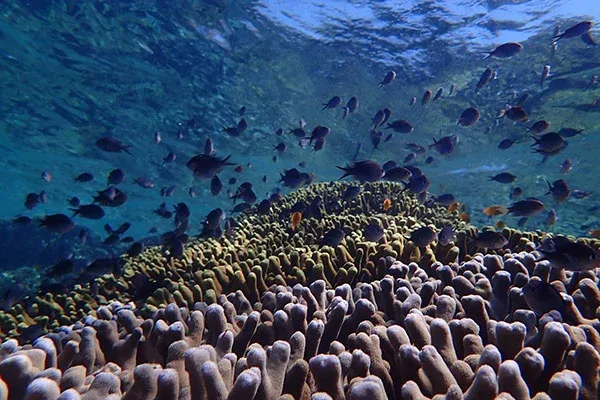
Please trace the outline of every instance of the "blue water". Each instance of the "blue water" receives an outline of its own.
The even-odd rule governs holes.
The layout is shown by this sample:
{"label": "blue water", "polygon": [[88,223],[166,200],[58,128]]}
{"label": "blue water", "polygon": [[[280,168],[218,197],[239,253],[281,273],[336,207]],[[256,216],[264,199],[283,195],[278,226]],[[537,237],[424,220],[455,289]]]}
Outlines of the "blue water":
{"label": "blue water", "polygon": [[[122,253],[128,246],[101,246],[106,222],[114,228],[127,221],[133,225],[127,234],[141,240],[173,228],[173,222],[151,213],[162,203],[186,202],[192,210],[189,234],[197,235],[205,214],[214,207],[233,208],[226,192],[244,181],[251,181],[260,199],[278,189],[279,174],[303,161],[319,182],[337,179],[341,175],[335,166],[350,162],[359,143],[363,144],[358,159],[403,160],[409,152],[403,145],[412,141],[428,147],[434,137],[457,134],[461,138],[454,153],[444,158],[433,152],[434,162],[426,166],[421,155],[415,161],[431,179],[433,195],[451,191],[466,208],[474,225],[494,224],[480,210],[491,204],[509,205],[510,186],[488,181],[488,176],[507,171],[514,173],[526,196],[540,197],[560,216],[554,226],[544,227],[544,214],[524,227],[580,235],[599,227],[597,158],[600,154],[600,108],[591,105],[600,95],[600,85],[587,85],[600,70],[600,48],[587,45],[578,38],[560,41],[555,56],[551,56],[550,41],[557,23],[562,30],[584,19],[600,22],[600,5],[595,1],[432,1],[424,2],[319,0],[133,2],[49,1],[4,1],[0,6],[0,151],[0,205],[0,264],[11,279],[31,267],[52,265],[69,253],[87,260]],[[97,191],[105,189],[108,172],[117,167],[126,171],[125,182],[119,186],[130,197],[121,208],[105,208],[106,216],[97,222],[75,217],[75,222],[92,230],[87,245],[78,244],[75,230],[62,237],[37,228],[14,226],[10,220],[21,215],[36,217],[68,211],[67,200],[76,195],[86,205]],[[228,156],[245,170],[239,174],[229,167],[220,176],[226,188],[217,198],[210,194],[208,181],[195,179],[185,165],[192,156],[202,153],[206,138],[213,139],[218,156]],[[569,139],[568,149],[541,164],[541,156],[532,154],[525,128],[538,119],[548,119],[552,131],[564,127],[584,128],[583,134]],[[408,119],[416,128],[408,135],[398,134],[374,151],[368,137],[371,116],[384,106],[393,109],[392,119]],[[321,152],[301,148],[293,135],[275,136],[276,129],[293,130],[303,118],[309,131],[316,125],[330,126],[333,132]],[[595,191],[588,199],[572,199],[556,206],[546,194],[547,182],[563,178],[574,188]],[[524,93],[532,95],[526,106],[531,121],[517,124],[504,119],[496,126],[496,112]],[[359,111],[342,120],[341,109],[321,111],[321,104],[336,94],[342,97],[342,106],[352,96],[359,97]],[[483,54],[507,41],[520,41],[525,49],[514,58],[483,60]],[[112,136],[131,146],[131,154],[101,152],[93,143],[102,136]],[[483,116],[474,127],[460,128],[455,123],[463,109],[475,105]],[[237,124],[241,107],[245,105],[248,128],[238,137],[227,136],[221,128]],[[28,212],[23,205],[27,193],[47,191],[49,201]],[[497,70],[498,77],[476,94],[474,86],[487,65]],[[441,86],[446,92],[439,101],[422,107],[419,102],[426,88],[435,92]],[[141,176],[152,178],[156,187],[146,190],[131,182]],[[390,69],[398,73],[395,81],[385,88],[377,85]],[[540,89],[539,74],[547,63],[554,75]],[[74,177],[83,172],[94,173],[94,182],[76,184]],[[506,137],[520,140],[505,152],[495,146]],[[562,176],[559,165],[567,157],[573,158],[573,170]],[[283,140],[288,150],[273,161],[273,147]],[[160,188],[176,184],[173,197],[160,197]],[[162,166],[162,159],[171,151],[177,155],[175,162]],[[49,183],[40,178],[45,169],[53,175]],[[507,217],[504,222],[514,227],[518,218]],[[451,84],[456,84],[456,94],[446,97]],[[188,196],[189,187],[197,189],[197,198]],[[591,34],[600,42],[600,31],[592,28]],[[231,177],[237,178],[237,185],[226,184]],[[408,106],[414,95],[418,104]],[[157,130],[163,139],[155,142]],[[194,128],[185,122],[194,119]]]}

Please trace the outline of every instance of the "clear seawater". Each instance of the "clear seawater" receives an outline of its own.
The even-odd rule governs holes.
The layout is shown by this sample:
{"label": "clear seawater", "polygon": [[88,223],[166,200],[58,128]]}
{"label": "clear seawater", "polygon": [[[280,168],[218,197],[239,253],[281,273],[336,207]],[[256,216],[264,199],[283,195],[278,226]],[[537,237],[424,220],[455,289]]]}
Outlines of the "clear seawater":
{"label": "clear seawater", "polygon": [[[488,181],[488,176],[507,171],[514,173],[526,196],[539,197],[559,214],[555,226],[544,226],[545,215],[529,220],[525,229],[541,229],[581,236],[600,226],[599,215],[600,106],[592,105],[600,96],[600,84],[588,85],[600,71],[600,46],[589,46],[578,38],[560,41],[556,53],[551,55],[551,39],[558,24],[562,30],[585,19],[600,23],[600,5],[596,0],[444,1],[253,0],[153,1],[22,0],[0,2],[0,264],[3,286],[38,280],[47,266],[57,263],[69,253],[87,261],[122,253],[129,245],[104,246],[100,243],[106,236],[103,225],[133,224],[128,233],[138,240],[150,237],[153,226],[161,233],[171,230],[173,222],[151,213],[162,203],[187,202],[192,212],[189,234],[197,235],[205,215],[214,207],[233,208],[226,192],[244,181],[251,181],[260,200],[277,189],[279,174],[303,161],[319,182],[338,179],[341,172],[335,167],[351,161],[359,143],[363,143],[358,159],[402,162],[408,153],[403,144],[413,141],[427,147],[434,137],[457,134],[461,139],[454,153],[443,158],[433,152],[434,162],[426,166],[422,155],[413,162],[431,178],[431,194],[450,192],[466,207],[474,224],[481,226],[495,223],[480,211],[491,204],[509,205],[510,186]],[[125,182],[120,186],[130,197],[121,208],[105,208],[106,216],[98,222],[75,217],[75,222],[92,230],[86,245],[77,242],[77,229],[64,236],[51,234],[34,225],[15,226],[11,219],[23,215],[34,217],[68,211],[68,199],[77,195],[85,205],[98,190],[105,189],[108,172],[117,166],[126,172]],[[212,138],[217,154],[245,167],[241,174],[228,167],[220,176],[226,188],[217,198],[210,194],[208,180],[195,180],[185,164],[192,156],[202,153],[206,138]],[[584,134],[571,138],[565,151],[541,164],[541,156],[532,153],[526,128],[537,119],[549,120],[552,132],[562,127],[584,128]],[[384,106],[393,109],[392,119],[407,119],[416,127],[409,135],[398,134],[374,151],[368,135],[371,117]],[[309,129],[324,124],[333,130],[323,151],[303,149],[289,132],[304,118]],[[563,178],[576,189],[594,191],[590,197],[554,204],[546,194],[547,182]],[[525,93],[532,95],[525,105],[531,119],[526,123],[496,122],[497,111]],[[484,53],[509,40],[521,42],[525,50],[510,59],[483,59]],[[360,101],[358,112],[343,120],[341,108],[321,111],[321,104],[337,94],[344,104],[353,95]],[[101,136],[112,136],[131,146],[131,154],[101,152],[94,144]],[[483,114],[477,125],[465,129],[455,124],[461,111],[475,105]],[[49,201],[28,212],[23,205],[27,193],[47,191]],[[230,137],[221,130],[237,123],[242,105],[249,128],[238,137]],[[490,65],[498,77],[476,94],[474,88],[480,74]],[[439,101],[421,107],[420,100],[427,88],[435,93],[440,86],[446,91]],[[146,190],[132,183],[139,176],[152,177],[156,187]],[[398,73],[395,82],[381,89],[377,86],[390,69]],[[545,64],[551,65],[552,76],[540,89],[540,75]],[[574,161],[572,171],[562,176],[559,164],[569,156]],[[95,180],[86,184],[73,181],[81,172],[93,172]],[[518,143],[504,152],[496,147],[505,138],[518,139]],[[273,147],[283,140],[288,150],[273,161]],[[177,185],[173,197],[160,197],[161,187]],[[177,155],[175,162],[162,166],[162,159],[171,151]],[[44,169],[53,174],[50,183],[40,179]],[[515,226],[518,218],[505,217],[508,226]],[[592,28],[591,34],[600,43],[600,30]],[[197,198],[188,196],[189,187],[196,187]],[[447,98],[450,85],[456,85],[456,94]],[[286,132],[282,138],[274,134],[279,127]],[[230,177],[237,177],[237,185],[226,184]],[[163,138],[158,145],[155,140],[157,130]],[[414,95],[418,104],[408,105]],[[184,124],[193,118],[195,127]]]}

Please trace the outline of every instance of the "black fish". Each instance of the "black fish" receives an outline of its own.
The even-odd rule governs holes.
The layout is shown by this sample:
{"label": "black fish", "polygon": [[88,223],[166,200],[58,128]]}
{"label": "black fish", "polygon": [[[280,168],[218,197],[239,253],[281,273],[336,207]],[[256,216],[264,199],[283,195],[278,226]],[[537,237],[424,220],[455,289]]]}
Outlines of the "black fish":
{"label": "black fish", "polygon": [[20,225],[24,225],[28,224],[32,222],[32,220],[30,217],[24,216],[20,216],[15,218],[11,221],[15,224]]}
{"label": "black fish", "polygon": [[86,173],[82,173],[75,178],[74,179],[75,182],[88,182],[93,180],[94,178],[94,176],[90,173],[84,172]]}
{"label": "black fish", "polygon": [[573,242],[563,237],[549,238],[542,241],[542,245],[536,249],[543,255],[536,261],[549,260],[551,267],[579,272],[592,270],[600,266],[600,253],[595,249],[583,243],[577,242]]}
{"label": "black fish", "polygon": [[429,245],[434,242],[437,238],[437,234],[431,227],[426,226],[417,229],[411,232],[410,239],[416,246],[421,247],[425,247]]}
{"label": "black fish", "polygon": [[404,164],[408,164],[409,163],[415,159],[416,155],[415,153],[411,152],[404,158],[403,162]]}
{"label": "black fish", "polygon": [[122,205],[127,199],[127,195],[123,192],[113,186],[111,186],[103,191],[99,191],[97,195],[94,198],[94,203],[98,203],[103,206],[113,207],[117,207]]}
{"label": "black fish", "polygon": [[96,141],[96,146],[100,149],[106,152],[113,152],[117,153],[123,151],[131,155],[133,154],[128,150],[131,146],[123,144],[121,141],[112,137],[102,137]]}
{"label": "black fish", "polygon": [[210,155],[200,154],[190,159],[186,165],[189,169],[193,171],[195,177],[202,179],[210,179],[222,171],[225,166],[236,165],[228,161],[231,156],[221,159]]}
{"label": "black fish", "polygon": [[415,176],[415,174],[413,171],[413,175],[410,179],[408,183],[403,190],[408,190],[418,195],[427,191],[430,185],[430,181],[428,179],[425,175],[421,175]]}
{"label": "black fish", "polygon": [[370,181],[379,181],[383,177],[385,172],[381,166],[376,162],[372,160],[366,160],[364,161],[356,162],[344,167],[337,166],[338,170],[339,169],[345,172],[339,179],[340,180],[348,176],[353,176],[357,179],[362,183]]}
{"label": "black fish", "polygon": [[371,223],[367,225],[363,231],[363,236],[366,241],[378,242],[382,239],[384,235],[384,231],[381,225],[375,222],[371,222]]}
{"label": "black fish", "polygon": [[496,48],[486,55],[485,59],[492,57],[503,58],[508,58],[513,56],[519,53],[523,49],[522,45],[516,42],[509,42],[501,45]]}
{"label": "black fish", "polygon": [[505,150],[511,147],[515,142],[515,140],[511,139],[504,139],[498,144],[498,148],[502,150]]}
{"label": "black fish", "polygon": [[538,120],[529,128],[527,132],[532,131],[537,134],[539,134],[543,132],[549,128],[549,124],[547,121],[543,120]]}
{"label": "black fish", "polygon": [[556,151],[564,147],[566,143],[563,138],[559,133],[553,132],[549,132],[539,137],[531,136],[535,143],[531,145],[531,147],[538,146],[536,150],[544,152],[549,153]]}
{"label": "black fish", "polygon": [[345,107],[344,108],[344,113],[343,118],[346,118],[346,116],[357,111],[358,107],[358,100],[357,98],[353,96],[348,101]]}
{"label": "black fish", "polygon": [[558,203],[565,201],[568,197],[570,193],[570,190],[567,182],[562,179],[560,179],[550,183],[548,180],[547,182],[549,189],[546,195],[551,194],[554,200]]}
{"label": "black fish", "polygon": [[434,201],[439,204],[443,206],[449,206],[455,203],[456,203],[456,199],[454,195],[450,193],[446,193],[438,196],[433,196]]}
{"label": "black fish", "polygon": [[337,247],[341,242],[345,236],[345,232],[341,229],[333,228],[326,232],[323,236],[319,242],[319,248],[324,246]]}
{"label": "black fish", "polygon": [[508,209],[507,214],[511,214],[515,216],[530,217],[538,215],[545,209],[545,205],[541,201],[534,199],[526,199],[513,203]]}
{"label": "black fish", "polygon": [[422,98],[421,105],[424,106],[424,105],[429,103],[430,100],[432,95],[432,91],[428,89],[429,90],[426,90]]}
{"label": "black fish", "polygon": [[386,172],[391,169],[396,167],[397,165],[396,161],[390,160],[385,163],[384,163],[382,167]]}
{"label": "black fish", "polygon": [[568,28],[561,34],[557,35],[553,37],[553,43],[555,43],[562,39],[577,37],[587,33],[591,29],[593,25],[593,21],[583,21]]}
{"label": "black fish", "polygon": [[407,168],[401,167],[396,167],[388,169],[383,177],[384,180],[392,181],[397,182],[402,182],[406,181],[412,177],[412,173]]}
{"label": "black fish", "polygon": [[506,184],[514,182],[516,178],[516,176],[508,172],[504,172],[488,178],[491,180],[501,183]]}
{"label": "black fish", "polygon": [[117,185],[121,183],[124,179],[125,175],[123,171],[120,169],[113,169],[109,174],[107,181],[107,185]]}
{"label": "black fish", "polygon": [[480,118],[480,114],[478,110],[474,107],[470,107],[463,111],[460,117],[457,122],[457,125],[464,126],[462,127],[467,127],[471,126],[476,123],[479,119]]}
{"label": "black fish", "polygon": [[394,71],[390,71],[390,73],[389,71],[380,83],[379,82],[379,87],[382,87],[387,85],[391,83],[396,78],[396,74]]}
{"label": "black fish", "polygon": [[312,143],[313,140],[316,140],[324,138],[331,133],[331,129],[325,126],[316,126],[311,133],[310,139],[309,143]]}
{"label": "black fish", "polygon": [[478,233],[477,236],[473,239],[473,243],[479,248],[485,248],[491,250],[496,250],[501,248],[505,246],[509,241],[500,233],[488,230]]}
{"label": "black fish", "polygon": [[492,68],[488,67],[482,74],[479,79],[476,85],[476,92],[480,89],[487,85],[493,73],[493,72]]}
{"label": "black fish", "polygon": [[413,126],[408,122],[404,120],[397,120],[395,121],[386,125],[388,126],[384,129],[392,129],[396,132],[405,134],[409,133],[413,131]]}
{"label": "black fish", "polygon": [[518,106],[513,106],[504,112],[504,116],[505,116],[511,120],[517,122],[522,122],[527,120],[528,116],[526,112],[522,107]]}
{"label": "black fish", "polygon": [[39,194],[37,193],[28,193],[26,197],[24,204],[24,205],[28,210],[32,210],[33,208],[39,204],[40,198]]}
{"label": "black fish", "polygon": [[455,233],[453,229],[450,225],[445,225],[438,234],[438,243],[443,246],[447,246],[454,238]]}
{"label": "black fish", "polygon": [[570,128],[561,128],[558,133],[564,138],[565,137],[573,137],[580,134],[584,131],[584,129]]}
{"label": "black fish", "polygon": [[432,100],[432,102],[435,102],[440,99],[443,93],[443,88],[440,87],[437,91],[435,95]]}
{"label": "black fish", "polygon": [[215,175],[211,180],[210,186],[210,190],[212,195],[215,196],[219,195],[221,191],[223,186],[221,181],[217,175]]}
{"label": "black fish", "polygon": [[385,114],[383,110],[378,110],[377,112],[371,120],[372,122],[372,129],[374,129],[381,125],[385,119]]}
{"label": "black fish", "polygon": [[455,145],[458,141],[458,137],[455,135],[451,136],[447,136],[443,137],[437,140],[433,137],[434,144],[430,145],[429,148],[434,148],[441,155],[446,155],[450,154],[454,151]]}
{"label": "black fish", "polygon": [[355,198],[360,194],[361,190],[362,190],[360,186],[351,186],[347,187],[342,196],[342,199],[347,202]]}
{"label": "black fish", "polygon": [[562,313],[567,305],[565,298],[561,294],[553,285],[543,281],[538,277],[534,275],[522,289],[523,297],[530,309],[540,316],[554,310],[556,310]]}
{"label": "black fish", "polygon": [[274,145],[273,150],[275,150],[281,153],[285,152],[287,147],[286,147],[285,143],[281,142],[275,146]]}
{"label": "black fish", "polygon": [[174,160],[175,162],[176,157],[175,153],[171,152],[170,152],[163,158],[162,165],[168,164],[166,163],[172,163]]}
{"label": "black fish", "polygon": [[105,213],[103,209],[99,206],[95,204],[90,204],[86,205],[82,205],[77,208],[71,208],[70,210],[74,212],[73,217],[78,215],[84,218],[95,220],[100,219],[104,217]]}
{"label": "black fish", "polygon": [[295,168],[293,168],[288,170],[284,170],[284,174],[280,174],[281,178],[278,182],[282,182],[283,186],[292,188],[293,189],[298,188],[308,183],[310,179],[310,175],[306,173],[302,173]]}
{"label": "black fish", "polygon": [[67,232],[74,228],[74,224],[72,220],[68,216],[58,213],[60,214],[55,214],[49,215],[45,217],[41,220],[40,225],[44,227],[50,231],[56,233],[60,233],[62,234]]}
{"label": "black fish", "polygon": [[338,96],[334,96],[328,102],[321,104],[325,107],[322,108],[322,110],[328,109],[332,109],[337,107],[341,102],[341,98]]}

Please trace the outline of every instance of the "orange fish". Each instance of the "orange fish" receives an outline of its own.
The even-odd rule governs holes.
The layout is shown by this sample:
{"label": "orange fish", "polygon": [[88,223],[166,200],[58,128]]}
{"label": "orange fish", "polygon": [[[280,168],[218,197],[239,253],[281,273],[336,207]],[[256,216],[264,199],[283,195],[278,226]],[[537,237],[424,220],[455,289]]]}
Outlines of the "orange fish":
{"label": "orange fish", "polygon": [[600,238],[600,229],[592,229],[594,230],[590,230],[588,233],[591,237],[598,238]]}
{"label": "orange fish", "polygon": [[497,229],[502,229],[506,227],[506,225],[502,220],[498,220],[495,225]]}
{"label": "orange fish", "polygon": [[467,212],[463,211],[459,216],[459,218],[463,221],[467,223],[470,223],[470,217]]}
{"label": "orange fish", "polygon": [[496,216],[503,215],[507,214],[509,210],[506,207],[498,205],[493,205],[488,207],[484,208],[482,212],[486,215],[490,217]]}
{"label": "orange fish", "polygon": [[454,202],[448,206],[448,210],[449,212],[453,212],[458,210],[460,206],[460,203],[458,202]]}
{"label": "orange fish", "polygon": [[302,213],[300,212],[293,212],[291,216],[291,226],[292,230],[296,230],[302,219]]}
{"label": "orange fish", "polygon": [[383,203],[383,209],[384,211],[388,211],[391,208],[392,204],[391,200],[388,198],[386,198]]}

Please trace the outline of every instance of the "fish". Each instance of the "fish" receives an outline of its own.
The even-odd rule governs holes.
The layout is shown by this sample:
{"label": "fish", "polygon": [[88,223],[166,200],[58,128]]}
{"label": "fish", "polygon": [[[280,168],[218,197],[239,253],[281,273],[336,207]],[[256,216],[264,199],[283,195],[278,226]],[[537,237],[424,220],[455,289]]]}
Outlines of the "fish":
{"label": "fish", "polygon": [[427,156],[424,161],[425,164],[427,165],[431,164],[434,160],[434,157],[432,156]]}
{"label": "fish", "polygon": [[32,218],[31,218],[27,216],[18,216],[12,220],[13,223],[17,225],[24,225],[28,224],[32,222]]}
{"label": "fish", "polygon": [[302,128],[296,128],[292,130],[289,132],[295,136],[295,137],[302,138],[306,136],[307,135],[306,131]]}
{"label": "fish", "polygon": [[328,109],[332,109],[337,107],[341,102],[341,98],[338,96],[333,96],[330,100],[325,103],[321,104],[325,107],[322,108],[322,110]]}
{"label": "fish", "polygon": [[302,213],[297,211],[293,213],[292,212],[290,219],[290,224],[292,231],[295,231],[299,225],[302,219]]}
{"label": "fish", "polygon": [[415,153],[411,152],[404,158],[403,162],[404,164],[408,164],[409,163],[415,159],[416,155]]}
{"label": "fish", "polygon": [[558,219],[556,210],[555,209],[551,209],[548,213],[548,214],[544,222],[544,224],[548,227],[549,227],[555,224],[557,220]]}
{"label": "fish", "polygon": [[502,58],[509,58],[514,56],[522,51],[523,47],[520,43],[516,42],[509,42],[501,45],[497,47],[491,51],[485,56],[484,60],[491,57]]}
{"label": "fish", "polygon": [[546,131],[549,127],[549,123],[547,121],[543,120],[537,120],[532,126],[528,128],[527,132],[533,131],[536,134],[544,133],[542,132]]}
{"label": "fish", "polygon": [[497,229],[503,229],[507,226],[506,225],[502,220],[498,220],[495,225]]}
{"label": "fish", "polygon": [[388,160],[390,161],[385,162],[382,167],[386,173],[390,170],[397,167],[397,163],[393,160]]}
{"label": "fish", "polygon": [[388,198],[386,198],[383,202],[383,203],[382,207],[383,211],[387,211],[391,208],[392,204],[391,200]]}
{"label": "fish", "polygon": [[160,193],[161,196],[164,197],[169,197],[173,195],[176,189],[176,185],[169,185],[171,186],[161,188]]}
{"label": "fish", "polygon": [[449,193],[445,193],[438,196],[433,196],[434,201],[439,204],[447,207],[457,202],[455,197],[453,194]]}
{"label": "fish", "polygon": [[516,106],[522,107],[527,101],[531,96],[528,94],[530,93],[524,93],[515,101]]}
{"label": "fish", "polygon": [[582,35],[581,36],[582,41],[586,44],[592,46],[597,46],[598,44],[591,35],[590,32],[587,32]]}
{"label": "fish", "polygon": [[94,203],[98,203],[103,206],[113,207],[117,207],[122,205],[127,199],[127,195],[123,192],[113,186],[111,186],[103,191],[99,191],[98,193],[94,198]]}
{"label": "fish", "polygon": [[424,175],[420,175],[416,176],[413,172],[413,176],[411,177],[403,190],[408,190],[412,192],[417,195],[426,192],[430,186],[430,182],[428,178]]}
{"label": "fish", "polygon": [[454,239],[455,233],[453,228],[449,225],[445,225],[440,231],[437,236],[438,240],[438,243],[443,246],[446,246],[450,244]]}
{"label": "fish", "polygon": [[474,107],[469,107],[463,111],[457,122],[457,125],[459,125],[463,127],[468,127],[473,125],[479,120],[480,116],[480,114],[478,110]]}
{"label": "fish", "polygon": [[135,178],[133,182],[145,189],[153,188],[155,185],[151,178],[146,177],[142,176],[142,177]]}
{"label": "fish", "polygon": [[570,128],[566,127],[568,128],[562,128],[557,132],[564,138],[569,137],[573,137],[580,134],[584,131],[584,129]]}
{"label": "fish", "polygon": [[324,126],[316,126],[311,133],[310,140],[310,144],[314,140],[316,140],[327,137],[331,132],[331,128]]}
{"label": "fish", "polygon": [[375,115],[371,118],[371,123],[372,121],[371,128],[374,129],[375,129],[382,124],[385,119],[385,114],[383,110],[378,110]]}
{"label": "fish", "polygon": [[228,180],[228,184],[231,185],[235,184],[237,181],[238,180],[234,177],[233,177]]}
{"label": "fish", "polygon": [[512,188],[510,193],[509,196],[510,199],[513,200],[520,197],[523,193],[523,190],[519,187],[518,186]]}
{"label": "fish", "polygon": [[594,192],[583,190],[577,189],[573,189],[571,193],[574,198],[579,199],[583,199],[588,197]]}
{"label": "fish", "polygon": [[352,176],[359,180],[361,183],[368,182],[377,181],[381,180],[385,173],[382,167],[376,162],[372,160],[366,160],[364,161],[354,162],[344,167],[336,166],[345,173],[338,179],[340,180],[348,176]]}
{"label": "fish", "polygon": [[154,136],[155,142],[156,144],[160,144],[162,140],[161,133],[158,131],[156,131]]}
{"label": "fish", "polygon": [[560,134],[555,132],[550,132],[546,133],[539,137],[531,136],[535,143],[531,145],[531,147],[538,146],[535,150],[539,152],[546,153],[551,153],[561,149],[564,147],[566,142]]}
{"label": "fish", "polygon": [[373,150],[377,149],[381,141],[381,137],[383,136],[383,133],[380,131],[371,130],[369,133],[369,137],[371,142],[373,146]]}
{"label": "fish", "polygon": [[275,132],[276,135],[278,136],[282,136],[284,132],[283,128],[278,128]]}
{"label": "fish", "polygon": [[424,94],[421,101],[421,105],[424,106],[424,105],[429,103],[430,100],[432,95],[432,91],[428,89],[427,89]]}
{"label": "fish", "polygon": [[507,243],[508,245],[508,240],[500,233],[491,230],[487,230],[477,234],[477,236],[473,239],[473,243],[479,248],[484,248],[490,250],[495,250],[503,248]]}
{"label": "fish", "polygon": [[516,141],[513,139],[504,139],[499,143],[497,147],[502,150],[505,150],[511,147]]}
{"label": "fish", "polygon": [[506,184],[511,183],[515,181],[517,177],[514,175],[508,172],[504,172],[493,176],[489,177],[491,181],[497,181],[495,182]]}
{"label": "fish", "polygon": [[416,143],[406,143],[404,147],[409,150],[413,152],[421,154],[421,153],[425,153],[427,151],[426,148]]}
{"label": "fish", "polygon": [[342,196],[342,199],[347,202],[355,198],[360,194],[361,190],[362,190],[360,186],[351,186],[347,187]]}
{"label": "fish", "polygon": [[112,170],[109,174],[107,180],[107,185],[117,185],[121,183],[124,179],[125,175],[123,171],[122,170],[117,168],[117,169]]}
{"label": "fish", "polygon": [[456,87],[456,85],[455,84],[451,84],[449,91],[448,97],[452,96],[454,94]]}
{"label": "fish", "polygon": [[573,242],[564,237],[557,237],[544,239],[541,244],[535,249],[542,255],[536,261],[548,260],[552,268],[563,269],[577,272],[590,271],[600,266],[600,253],[594,248],[586,244],[579,242]]}
{"label": "fish", "polygon": [[311,178],[310,174],[306,173],[302,173],[295,168],[293,168],[288,170],[284,170],[284,174],[280,174],[280,178],[279,182],[282,182],[283,187],[288,187],[294,189],[298,188],[306,184],[308,184]]}
{"label": "fish", "polygon": [[127,256],[134,258],[138,256],[144,251],[144,247],[143,243],[139,242],[135,242],[130,245],[130,246],[126,252]]}
{"label": "fish", "polygon": [[73,216],[81,216],[79,217],[95,220],[101,219],[105,214],[104,210],[99,206],[95,204],[88,204],[86,205],[81,205],[77,208],[71,208],[70,210],[74,212]]}
{"label": "fish", "polygon": [[517,122],[523,122],[527,120],[528,118],[527,112],[521,107],[519,106],[512,106],[505,111],[504,115],[512,121]]}
{"label": "fish", "polygon": [[454,203],[449,205],[448,208],[448,212],[452,213],[453,212],[457,211],[460,208],[461,204],[462,203],[456,202]]}
{"label": "fish", "polygon": [[483,214],[490,217],[493,217],[507,214],[509,210],[505,207],[500,205],[493,205],[487,207],[482,210]]}
{"label": "fish", "polygon": [[488,67],[481,75],[476,85],[476,92],[488,84],[493,73],[494,72],[492,68]]}
{"label": "fish", "polygon": [[319,241],[319,248],[324,246],[337,247],[341,243],[345,236],[345,232],[341,229],[334,228],[327,231]]}
{"label": "fish", "polygon": [[558,203],[564,202],[569,196],[570,192],[569,186],[568,186],[567,182],[562,179],[559,179],[551,183],[547,180],[548,187],[549,189],[546,195],[552,195],[553,199]]}
{"label": "fish", "polygon": [[172,217],[173,213],[167,209],[167,205],[163,201],[156,210],[153,210],[153,213],[161,217],[166,219],[170,219]]}
{"label": "fish", "polygon": [[102,137],[95,142],[96,146],[101,150],[107,152],[115,152],[113,153],[125,152],[131,155],[133,154],[128,150],[131,146],[126,145],[117,139],[112,137]]}
{"label": "fish", "polygon": [[364,228],[363,233],[363,237],[365,241],[374,242],[379,242],[383,238],[384,234],[384,229],[379,223],[375,222],[371,222]]}
{"label": "fish", "polygon": [[210,186],[210,190],[212,195],[215,196],[219,195],[223,187],[222,183],[218,176],[216,174],[211,180]]}
{"label": "fish", "polygon": [[393,71],[389,71],[382,80],[379,84],[379,87],[383,87],[388,85],[395,80],[396,76],[396,73]]}
{"label": "fish", "polygon": [[567,306],[567,301],[559,291],[552,285],[543,281],[539,277],[535,276],[527,281],[526,285],[522,288],[523,298],[530,309],[536,314],[540,316],[554,310],[562,313]]}
{"label": "fish", "polygon": [[239,110],[238,111],[238,112],[240,116],[244,116],[246,113],[246,108],[245,106],[241,106]]}
{"label": "fish", "polygon": [[85,172],[78,175],[78,176],[74,178],[74,181],[77,182],[83,183],[92,181],[94,178],[94,176],[90,173]]}
{"label": "fish", "polygon": [[540,201],[536,199],[525,199],[516,202],[511,205],[508,209],[508,214],[512,214],[514,216],[526,217],[530,217],[538,215],[545,209],[545,205]]}
{"label": "fish", "polygon": [[571,171],[573,163],[571,158],[566,158],[560,165],[560,172],[564,174],[565,174]]}
{"label": "fish", "polygon": [[228,156],[222,159],[214,156],[204,154],[200,154],[191,158],[186,164],[187,168],[193,171],[194,177],[201,179],[210,179],[221,172],[226,166],[236,165],[234,163],[229,161],[231,155]]}
{"label": "fish", "polygon": [[41,174],[41,179],[46,182],[51,182],[53,178],[53,176],[48,170],[44,170]]}
{"label": "fish", "polygon": [[174,160],[175,162],[176,157],[175,153],[171,152],[169,152],[163,159],[162,164],[160,164],[164,166],[165,164],[172,163]]}
{"label": "fish", "polygon": [[550,75],[550,70],[551,66],[549,65],[545,65],[543,68],[542,73],[540,79],[540,87],[543,88],[546,80]]}
{"label": "fish", "polygon": [[433,229],[428,226],[424,226],[415,230],[411,232],[410,236],[410,240],[418,247],[426,247],[432,243],[437,239],[437,233]]}
{"label": "fish", "polygon": [[593,25],[593,21],[587,21],[587,20],[578,23],[572,26],[567,29],[562,33],[554,36],[552,42],[555,43],[562,39],[566,39],[580,36],[585,34],[589,32]]}
{"label": "fish", "polygon": [[432,102],[435,102],[440,99],[444,91],[443,88],[440,87],[436,92],[435,96],[433,97]]}
{"label": "fish", "polygon": [[411,171],[404,167],[397,167],[391,168],[385,172],[382,179],[384,180],[396,182],[402,182],[411,179],[412,175]]}
{"label": "fish", "polygon": [[51,232],[63,234],[73,229],[75,225],[71,218],[70,219],[67,215],[60,213],[45,216],[40,222],[40,226],[44,227]]}
{"label": "fish", "polygon": [[412,97],[409,102],[409,106],[412,106],[416,104],[417,99],[416,97]]}
{"label": "fish", "polygon": [[38,193],[28,193],[24,202],[24,205],[26,209],[31,210],[36,207],[39,203],[40,201],[40,197]]}
{"label": "fish", "polygon": [[392,110],[391,109],[386,107],[382,110],[384,114],[384,118],[380,125],[382,125],[386,124],[389,119],[390,118],[392,114]]}
{"label": "fish", "polygon": [[344,118],[349,114],[355,113],[357,111],[359,103],[357,97],[353,96],[348,101],[345,107],[344,108],[345,113],[344,114]]}
{"label": "fish", "polygon": [[285,143],[281,142],[275,146],[274,145],[273,150],[275,150],[280,153],[282,153],[286,151],[287,147]]}
{"label": "fish", "polygon": [[397,120],[391,123],[388,123],[385,129],[392,129],[396,132],[400,133],[405,134],[412,132],[414,128],[413,127],[408,121],[402,120]]}

